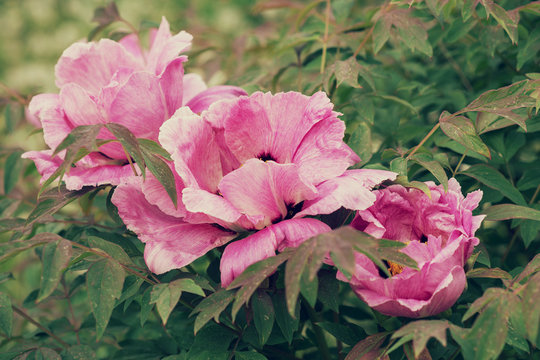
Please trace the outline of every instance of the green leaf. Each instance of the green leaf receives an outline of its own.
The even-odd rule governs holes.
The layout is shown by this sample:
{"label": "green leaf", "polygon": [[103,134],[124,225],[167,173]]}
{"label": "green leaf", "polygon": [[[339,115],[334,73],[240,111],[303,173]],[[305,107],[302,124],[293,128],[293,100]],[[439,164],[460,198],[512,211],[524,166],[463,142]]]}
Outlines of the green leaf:
{"label": "green leaf", "polygon": [[195,320],[194,329],[195,334],[209,321],[213,318],[217,322],[219,322],[219,317],[220,315],[234,299],[235,293],[231,291],[221,289],[216,292],[210,295],[201,301],[194,309],[191,314],[199,313]]}
{"label": "green leaf", "polygon": [[358,83],[358,79],[360,68],[361,67],[354,57],[352,57],[344,61],[339,60],[335,62],[335,67],[334,71],[337,82],[337,87],[339,87],[343,82],[352,87],[357,88],[361,88],[360,84]]}
{"label": "green leaf", "polygon": [[536,54],[540,51],[540,28],[538,25],[528,36],[526,43],[519,46],[517,57],[517,62],[516,69],[519,71],[525,63],[536,58]]}
{"label": "green leaf", "polygon": [[463,3],[462,11],[462,15],[463,21],[467,21],[472,15],[474,11],[477,6],[478,2],[477,0],[464,0]]}
{"label": "green leaf", "polygon": [[0,329],[7,337],[11,337],[12,329],[13,317],[13,313],[11,301],[9,297],[5,294],[0,292]]}
{"label": "green leaf", "polygon": [[145,164],[143,155],[140,148],[139,143],[136,138],[128,128],[120,124],[116,123],[109,123],[105,125],[108,130],[118,139],[126,151],[133,159],[138,166],[142,173],[143,177],[145,176]]}
{"label": "green leaf", "polygon": [[143,150],[142,152],[144,159],[146,165],[151,172],[156,178],[163,186],[174,204],[175,208],[177,207],[177,191],[175,178],[173,173],[171,169],[167,163],[158,156]]}
{"label": "green leaf", "polygon": [[333,322],[323,321],[315,324],[323,329],[338,340],[348,345],[352,345],[358,342],[359,338],[355,331],[348,326],[343,324]]}
{"label": "green leaf", "polygon": [[525,248],[528,248],[532,242],[536,239],[540,231],[540,221],[526,220],[521,223],[520,228],[520,234],[523,240],[523,242],[525,246]]}
{"label": "green leaf", "polygon": [[88,297],[90,302],[92,311],[96,320],[96,337],[98,341],[101,338],[106,328],[115,305],[115,300],[121,296],[125,274],[123,268],[115,261],[108,259],[103,259],[93,264],[89,269],[87,273],[87,281]]}
{"label": "green leaf", "polygon": [[510,204],[498,204],[490,207],[483,212],[486,216],[485,220],[498,221],[518,218],[521,219],[528,219],[538,221],[540,221],[540,211],[529,207]]}
{"label": "green leaf", "polygon": [[508,280],[513,279],[511,275],[505,271],[499,268],[477,268],[467,272],[466,275],[469,278],[495,278]]}
{"label": "green leaf", "polygon": [[291,253],[290,251],[286,251],[258,262],[251,265],[228,286],[228,290],[240,287],[235,296],[235,299],[232,310],[232,317],[235,318],[242,305],[248,302],[253,293],[266,278],[276,271],[277,268],[290,257]]}
{"label": "green leaf", "polygon": [[88,236],[88,245],[92,248],[102,250],[105,255],[111,257],[120,263],[130,265],[134,263],[126,253],[123,248],[116,244],[105,240],[95,236]]}
{"label": "green leaf", "polygon": [[173,310],[181,297],[182,291],[179,287],[171,286],[172,283],[166,284],[161,283],[153,286],[150,297],[150,303],[154,303],[160,316],[162,320],[164,326],[167,322],[168,318],[170,314]]}
{"label": "green leaf", "polygon": [[280,293],[279,294],[275,294],[272,298],[275,311],[276,322],[282,334],[290,345],[292,341],[295,333],[298,329],[300,318],[300,307],[298,303],[296,306],[292,316],[289,314],[286,301],[284,295]]}
{"label": "green leaf", "polygon": [[460,172],[461,173],[477,180],[485,185],[498,191],[503,195],[517,204],[526,206],[526,202],[521,193],[498,171],[494,168],[484,164],[477,164],[479,165],[474,165],[465,170]]}
{"label": "green leaf", "polygon": [[59,283],[64,270],[65,270],[68,265],[73,253],[71,242],[65,239],[61,239],[53,242],[51,242],[44,246],[42,253],[42,272],[40,289],[38,299],[37,297],[37,302],[39,302],[46,298],[55,290]]}
{"label": "green leaf", "polygon": [[354,0],[335,0],[331,2],[332,11],[337,22],[340,23],[344,23],[346,19],[350,16],[350,12],[355,2]]}
{"label": "green leaf", "polygon": [[373,40],[373,51],[375,56],[379,52],[390,37],[391,24],[387,23],[383,18],[379,18],[377,22],[375,23],[373,32],[372,36]]}
{"label": "green leaf", "polygon": [[418,358],[422,352],[426,347],[427,343],[430,338],[435,338],[446,348],[446,332],[449,327],[448,321],[444,320],[420,320],[409,323],[398,330],[392,335],[393,340],[400,337],[412,336],[415,359]]}
{"label": "green leaf", "polygon": [[519,283],[530,275],[536,273],[534,272],[540,271],[540,254],[537,254],[527,265],[523,271],[520,274],[514,281],[514,283]]}
{"label": "green leaf", "polygon": [[52,215],[69,203],[78,198],[91,191],[95,191],[97,189],[93,187],[84,187],[80,190],[72,191],[67,190],[65,186],[63,184],[57,188],[50,189],[41,195],[37,204],[28,217],[26,221],[26,225],[29,226],[40,220],[46,216]]}
{"label": "green leaf", "polygon": [[168,161],[172,161],[172,160],[169,153],[162,147],[156,142],[152,140],[143,138],[137,138],[141,150],[143,153],[145,152],[149,154],[153,154],[158,155],[162,157],[166,160]]}
{"label": "green leaf", "polygon": [[471,329],[462,329],[452,325],[450,328],[453,338],[461,346],[465,360],[471,359],[484,360],[496,359],[502,350],[504,346],[508,330],[508,325],[511,309],[519,306],[519,300],[516,295],[503,289],[497,288],[490,288],[485,292],[483,296],[475,300],[463,317],[463,322],[476,312],[480,312]]}
{"label": "green leaf", "polygon": [[371,159],[372,153],[371,130],[370,126],[364,122],[360,122],[356,128],[349,138],[348,144],[351,148],[360,158],[362,164],[366,164]]}
{"label": "green leaf", "polygon": [[346,356],[345,360],[364,360],[363,356],[369,353],[374,355],[370,358],[375,358],[382,353],[382,349],[377,355],[373,353],[380,348],[386,338],[391,332],[383,332],[372,335],[357,343]]}
{"label": "green leaf", "polygon": [[522,306],[528,337],[532,344],[536,343],[538,337],[540,324],[540,301],[537,300],[540,298],[540,273],[537,273],[529,279],[523,292],[522,301]]}
{"label": "green leaf", "polygon": [[141,308],[140,313],[140,323],[141,327],[143,327],[151,313],[152,309],[154,308],[154,304],[150,303],[152,290],[153,290],[152,287],[148,287],[141,296],[140,301]]}
{"label": "green leaf", "polygon": [[259,289],[251,299],[251,303],[253,311],[253,317],[256,329],[258,333],[259,337],[259,341],[262,347],[267,342],[272,330],[275,318],[275,314],[273,305],[272,300],[268,294],[263,290]]}
{"label": "green leaf", "polygon": [[445,193],[448,189],[448,178],[444,169],[437,161],[433,160],[433,157],[427,154],[416,154],[410,159],[417,163],[429,171],[443,186]]}
{"label": "green leaf", "polygon": [[339,312],[339,298],[335,295],[339,293],[339,282],[336,278],[334,273],[322,270],[319,273],[318,299],[326,306],[330,309],[335,312]]}
{"label": "green leaf", "polygon": [[463,116],[453,116],[445,111],[440,115],[439,121],[442,131],[450,138],[456,141],[471,150],[488,158],[492,158],[489,149],[480,138],[471,120]]}
{"label": "green leaf", "polygon": [[48,348],[40,347],[37,348],[32,350],[16,358],[16,360],[62,360],[62,359],[58,353],[52,349]]}
{"label": "green leaf", "polygon": [[92,360],[96,359],[96,355],[94,351],[90,346],[86,345],[74,345],[65,350],[61,354],[63,360]]}
{"label": "green leaf", "polygon": [[305,269],[301,277],[300,282],[300,291],[306,301],[313,307],[315,306],[317,300],[318,286],[318,278],[314,277],[313,279],[309,279],[308,269]]}
{"label": "green leaf", "polygon": [[401,157],[393,159],[390,163],[390,170],[399,174],[398,176],[405,177],[405,179],[407,179],[408,167],[407,165],[408,163],[407,159],[402,157]]}
{"label": "green leaf", "polygon": [[412,105],[412,104],[405,100],[392,95],[386,95],[376,94],[373,96],[379,97],[386,100],[392,101],[396,103],[404,106],[411,110],[412,113],[418,116],[419,116],[418,110]]}
{"label": "green leaf", "polygon": [[17,255],[22,252],[47,243],[53,241],[60,239],[59,235],[48,233],[39,233],[32,238],[27,240],[23,240],[4,242],[0,243],[0,263],[6,259]]}
{"label": "green leaf", "polygon": [[519,18],[519,14],[516,18],[512,18],[510,14],[504,10],[501,6],[495,3],[491,0],[481,0],[482,4],[486,9],[488,16],[492,15],[496,20],[505,30],[512,41],[512,43],[517,43],[518,39],[518,34],[517,30]]}
{"label": "green leaf", "polygon": [[267,357],[259,353],[252,351],[243,351],[239,352],[235,352],[235,359],[238,360],[267,360]]}
{"label": "green leaf", "polygon": [[25,219],[17,218],[6,218],[4,219],[0,219],[0,234],[1,232],[12,231],[19,231],[23,230],[25,225],[26,221]]}
{"label": "green leaf", "polygon": [[4,167],[4,193],[6,194],[10,193],[15,186],[19,179],[19,176],[21,172],[23,164],[21,157],[23,151],[16,151],[11,153],[6,160]]}

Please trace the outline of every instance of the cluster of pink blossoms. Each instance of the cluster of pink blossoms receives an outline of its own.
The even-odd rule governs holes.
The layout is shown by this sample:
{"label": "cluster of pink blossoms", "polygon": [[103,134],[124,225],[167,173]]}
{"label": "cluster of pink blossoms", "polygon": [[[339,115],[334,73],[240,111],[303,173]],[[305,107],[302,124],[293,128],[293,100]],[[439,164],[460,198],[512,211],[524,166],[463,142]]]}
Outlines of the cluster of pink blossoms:
{"label": "cluster of pink blossoms", "polygon": [[[214,248],[226,245],[221,260],[221,281],[224,288],[250,265],[288,247],[296,247],[308,238],[331,230],[328,225],[317,219],[317,215],[330,214],[343,207],[359,213],[351,225],[372,235],[407,242],[404,252],[417,261],[420,270],[400,269],[390,278],[383,279],[372,262],[357,254],[357,270],[350,282],[353,288],[369,305],[386,314],[416,317],[431,315],[444,310],[453,304],[466,285],[462,266],[478,241],[473,235],[482,219],[471,214],[481,197],[481,193],[472,193],[464,200],[456,180],[451,180],[448,194],[430,183],[432,198],[396,184],[375,192],[371,189],[386,180],[395,180],[396,174],[390,171],[363,169],[347,170],[360,159],[343,141],[345,127],[327,96],[321,92],[308,96],[295,92],[273,94],[257,92],[249,96],[243,89],[231,86],[207,87],[198,75],[184,74],[183,65],[187,58],[178,54],[190,48],[192,36],[184,32],[172,35],[164,18],[159,29],[151,33],[150,51],[142,50],[135,34],[116,42],[105,39],[95,43],[76,43],[66,50],[55,67],[59,94],[42,94],[34,97],[29,108],[30,116],[37,118],[43,128],[45,141],[51,150],[27,152],[24,156],[33,160],[45,180],[62,164],[64,153],[52,156],[54,148],[77,126],[114,122],[124,125],[137,137],[155,140],[171,155],[179,202],[176,208],[161,184],[150,173],[145,180],[133,174],[122,147],[117,142],[107,143],[75,164],[64,177],[68,189],[105,184],[117,185],[112,200],[125,224],[145,243],[144,257],[149,269],[157,274],[185,266]],[[111,140],[114,136],[103,128],[98,138]]]}

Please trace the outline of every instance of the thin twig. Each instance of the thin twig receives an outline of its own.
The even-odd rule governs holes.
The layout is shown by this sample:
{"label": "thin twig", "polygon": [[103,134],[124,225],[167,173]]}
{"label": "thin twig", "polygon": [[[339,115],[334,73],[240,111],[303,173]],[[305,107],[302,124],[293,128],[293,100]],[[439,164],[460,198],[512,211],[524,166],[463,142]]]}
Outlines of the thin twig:
{"label": "thin twig", "polygon": [[20,308],[15,305],[12,305],[12,307],[15,313],[16,313],[37,327],[41,330],[46,333],[64,347],[64,348],[68,348],[70,345],[55,335],[49,330],[42,325],[27,314],[24,310]]}
{"label": "thin twig", "polygon": [[10,88],[6,85],[4,83],[0,82],[0,87],[4,89],[8,94],[9,95],[14,98],[22,105],[26,105],[28,104],[28,100],[24,98],[19,94],[17,92]]}
{"label": "thin twig", "polygon": [[407,160],[411,158],[422,145],[427,141],[440,126],[440,122],[438,122],[430,131],[422,140],[412,151],[406,158]]}
{"label": "thin twig", "polygon": [[452,176],[455,177],[462,163],[466,156],[468,149],[465,149],[464,153],[463,154],[455,168],[452,173]]}

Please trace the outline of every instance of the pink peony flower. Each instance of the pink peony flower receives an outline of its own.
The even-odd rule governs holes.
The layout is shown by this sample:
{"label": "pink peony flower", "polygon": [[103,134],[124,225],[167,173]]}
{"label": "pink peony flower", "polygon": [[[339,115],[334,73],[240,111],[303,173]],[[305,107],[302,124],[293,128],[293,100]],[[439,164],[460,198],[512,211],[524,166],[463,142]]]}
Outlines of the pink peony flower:
{"label": "pink peony flower", "polygon": [[[377,199],[373,205],[367,209],[358,212],[351,225],[357,229],[376,237],[400,241],[408,244],[402,251],[414,259],[417,263],[419,270],[404,268],[397,264],[389,262],[388,266],[392,276],[388,278],[364,255],[356,254],[356,271],[349,283],[360,298],[373,308],[386,315],[418,318],[437,314],[451,307],[460,296],[466,284],[464,266],[466,261],[479,241],[473,234],[479,228],[484,216],[473,216],[472,212],[478,205],[483,194],[479,189],[463,197],[459,183],[453,177],[448,183],[448,192],[444,192],[442,185],[437,186],[432,182],[426,182],[431,191],[431,199],[420,190],[393,185],[381,190],[374,191]],[[338,273],[338,278],[347,281],[343,274]]]}
{"label": "pink peony flower", "polygon": [[[200,77],[194,74],[184,75],[183,63],[188,58],[177,54],[190,49],[192,36],[184,31],[171,36],[168,22],[163,18],[159,29],[151,32],[149,52],[141,49],[137,35],[128,35],[118,42],[107,39],[89,43],[75,43],[65,50],[55,67],[56,84],[60,89],[60,94],[41,94],[34,97],[29,105],[28,118],[37,118],[43,128],[45,142],[51,150],[26,152],[23,157],[33,159],[44,180],[62,163],[63,155],[52,159],[52,152],[75,127],[82,125],[104,124],[112,122],[124,125],[137,137],[157,140],[160,126],[181,106],[190,106],[194,112],[201,112],[217,99],[247,94],[241,89],[229,86],[222,86],[208,89]],[[117,184],[131,173],[125,153],[118,142],[101,145],[99,153],[94,153],[82,159],[64,178],[68,189],[75,190],[87,185],[97,185],[106,183]],[[102,140],[114,138],[107,129],[102,129],[99,136]]]}
{"label": "pink peony flower", "polygon": [[318,219],[303,217],[307,215],[329,214],[343,206],[353,210],[367,209],[376,199],[370,190],[376,184],[396,176],[392,172],[376,170],[345,170],[360,159],[343,141],[345,126],[324,93],[318,93],[310,97],[294,92],[274,94],[260,93],[215,103],[199,116],[186,107],[180,109],[161,128],[159,141],[171,155],[181,184],[182,209],[173,209],[171,202],[160,188],[152,192],[139,183],[124,183],[116,189],[113,200],[128,228],[137,233],[142,241],[146,242],[145,259],[151,271],[159,273],[184,266],[213,248],[220,246],[237,237],[241,238],[226,246],[221,261],[221,286],[226,286],[249,265],[273,255],[287,247],[294,247],[311,237],[331,229]]}

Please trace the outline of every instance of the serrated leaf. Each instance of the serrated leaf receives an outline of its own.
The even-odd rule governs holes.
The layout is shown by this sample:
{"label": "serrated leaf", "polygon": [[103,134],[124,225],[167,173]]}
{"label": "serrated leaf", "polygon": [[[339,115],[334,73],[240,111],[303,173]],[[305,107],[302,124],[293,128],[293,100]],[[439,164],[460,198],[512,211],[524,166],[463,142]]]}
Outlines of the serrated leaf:
{"label": "serrated leaf", "polygon": [[445,193],[448,189],[448,178],[444,169],[437,161],[433,160],[432,156],[425,154],[416,154],[410,159],[417,163],[429,171],[443,186]]}
{"label": "serrated leaf", "polygon": [[517,13],[517,19],[513,19],[510,15],[510,13],[506,12],[501,6],[495,3],[491,0],[481,0],[482,4],[485,8],[488,15],[492,15],[496,20],[503,28],[506,32],[512,41],[512,43],[517,43],[518,38],[518,34],[517,30],[519,19],[519,15]]}
{"label": "serrated leaf", "polygon": [[6,194],[10,193],[15,186],[19,178],[22,168],[23,163],[21,160],[22,151],[16,151],[11,153],[6,160],[4,167],[4,193]]}
{"label": "serrated leaf", "polygon": [[463,321],[476,312],[480,312],[471,329],[462,329],[452,325],[450,329],[453,337],[461,347],[465,359],[489,360],[497,358],[504,346],[508,330],[508,322],[510,315],[510,310],[514,307],[519,305],[517,298],[514,294],[499,288],[491,288],[486,291],[482,297],[477,299],[471,306],[464,316]]}
{"label": "serrated leaf", "polygon": [[522,308],[528,337],[532,344],[535,344],[538,337],[540,324],[540,301],[537,300],[540,298],[540,273],[537,273],[529,279],[523,292],[522,301]]}
{"label": "serrated leaf", "polygon": [[202,300],[194,309],[191,314],[199,313],[195,320],[194,329],[195,334],[209,321],[214,318],[216,322],[219,322],[219,316],[227,307],[233,300],[235,296],[234,292],[221,289]]}
{"label": "serrated leaf", "polygon": [[86,281],[88,294],[88,298],[90,302],[92,311],[96,320],[96,338],[99,340],[102,336],[106,328],[115,305],[116,299],[120,298],[122,292],[125,274],[123,269],[116,261],[108,259],[103,259],[92,264],[87,273],[87,277]]}
{"label": "serrated leaf", "polygon": [[477,180],[485,185],[498,191],[503,195],[517,204],[524,206],[526,206],[526,202],[521,193],[498,171],[494,168],[484,164],[476,164],[459,173],[464,174]]}
{"label": "serrated leaf", "polygon": [[358,82],[358,78],[360,69],[360,65],[353,56],[352,57],[344,61],[337,60],[335,63],[334,73],[337,81],[337,87],[339,87],[343,82],[352,87],[357,88],[362,88]]}
{"label": "serrated leaf", "polygon": [[251,299],[251,304],[253,311],[253,317],[256,329],[259,336],[259,342],[263,347],[267,341],[272,331],[273,326],[275,318],[275,314],[273,305],[272,300],[268,294],[262,290],[258,290],[255,294]]}
{"label": "serrated leaf", "polygon": [[448,321],[444,320],[420,320],[409,323],[398,330],[392,335],[393,339],[412,335],[414,354],[417,359],[426,347],[427,343],[430,338],[435,338],[446,348],[446,331],[449,327]]}
{"label": "serrated leaf", "polygon": [[513,278],[512,277],[511,275],[505,271],[499,268],[477,268],[467,272],[466,275],[469,278],[493,278],[509,280]]}
{"label": "serrated leaf", "polygon": [[486,215],[485,220],[496,221],[506,220],[511,219],[527,219],[531,220],[540,221],[540,211],[529,207],[516,205],[512,204],[501,204],[492,206],[482,212]]}
{"label": "serrated leaf", "polygon": [[290,257],[291,253],[290,251],[285,251],[281,253],[258,262],[251,265],[230,284],[227,289],[228,290],[240,287],[235,296],[235,299],[232,310],[232,314],[233,320],[236,316],[236,315],[242,306],[247,303],[254,292],[265,279],[277,270],[278,267]]}
{"label": "serrated leaf", "polygon": [[456,141],[471,150],[488,158],[492,158],[489,149],[480,138],[471,120],[463,116],[453,116],[447,112],[443,112],[439,119],[441,130],[450,138]]}
{"label": "serrated leaf", "polygon": [[71,242],[65,239],[61,239],[53,242],[51,242],[44,246],[42,253],[42,274],[39,295],[36,302],[39,302],[46,298],[55,290],[59,283],[64,270],[65,270],[68,265],[73,253]]}
{"label": "serrated leaf", "polygon": [[0,292],[0,331],[8,337],[11,337],[13,318],[13,312],[12,308],[11,299],[5,294]]}

